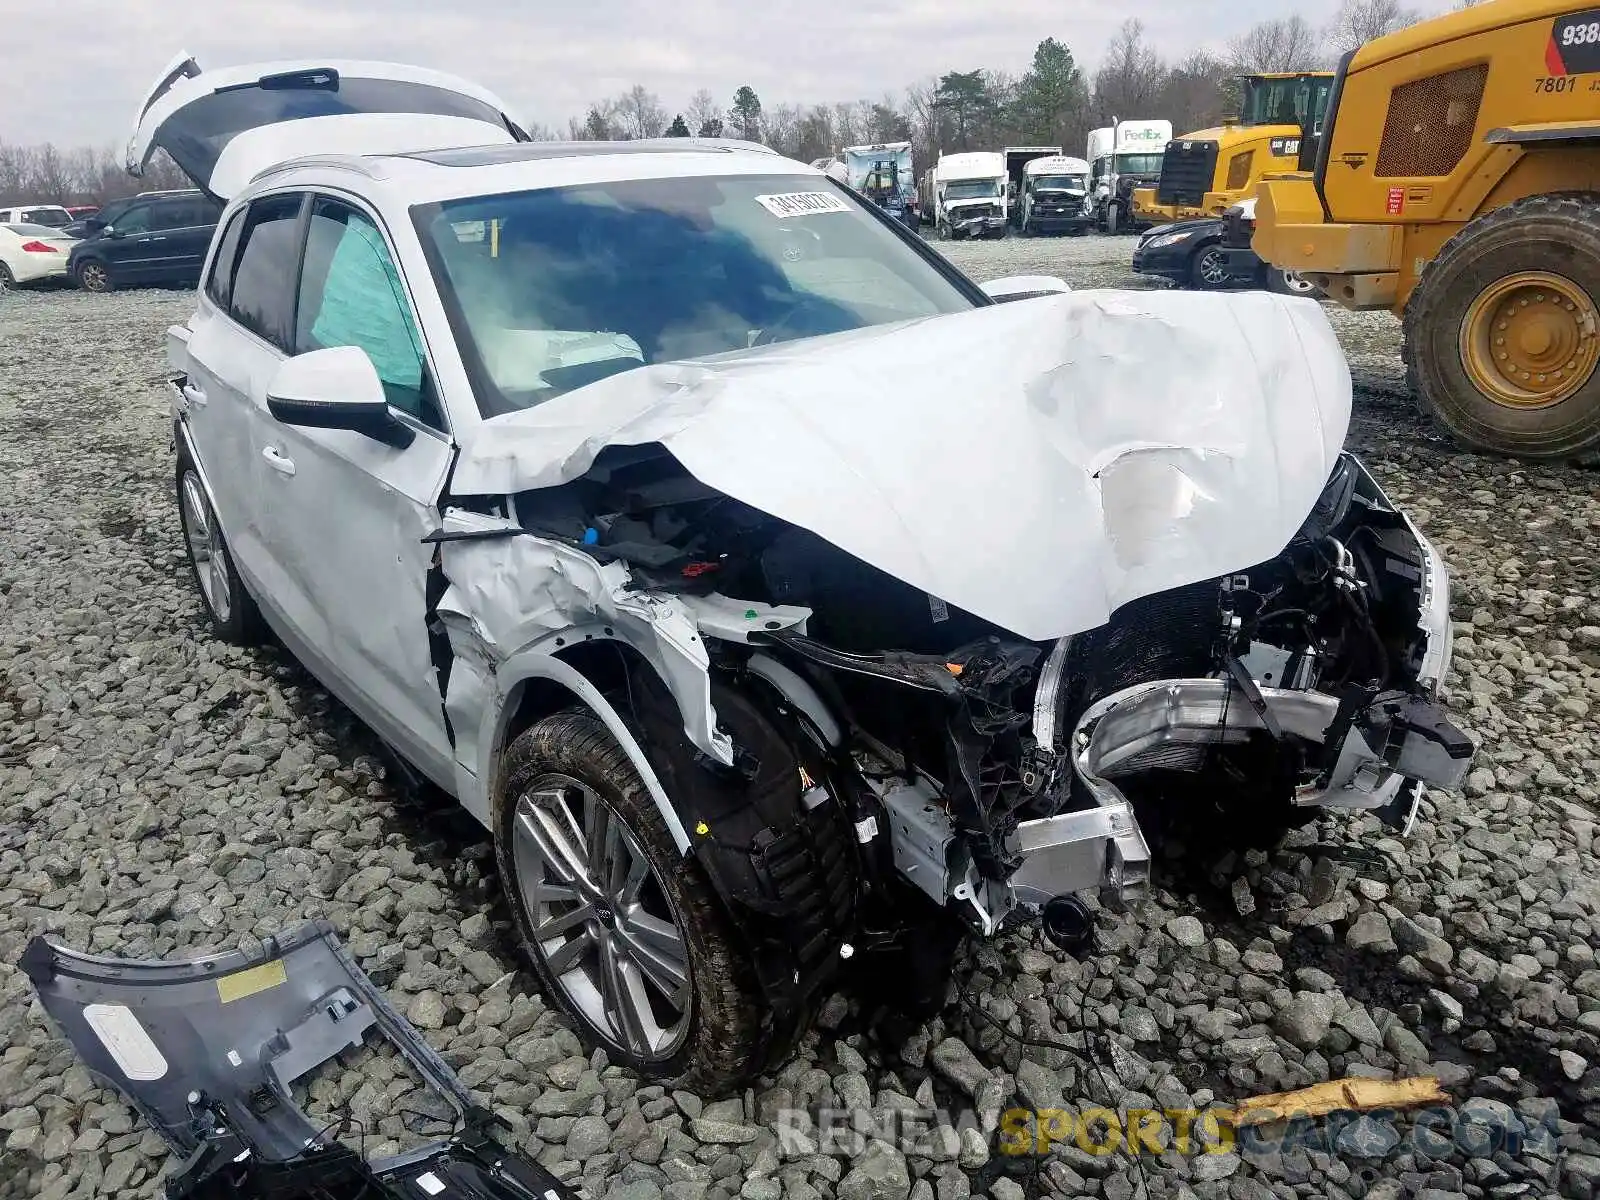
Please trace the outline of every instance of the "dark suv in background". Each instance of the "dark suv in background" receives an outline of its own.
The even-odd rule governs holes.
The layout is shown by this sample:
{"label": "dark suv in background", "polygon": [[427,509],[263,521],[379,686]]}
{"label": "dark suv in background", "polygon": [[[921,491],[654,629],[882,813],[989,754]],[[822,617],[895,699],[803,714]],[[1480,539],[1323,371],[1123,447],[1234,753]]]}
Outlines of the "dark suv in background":
{"label": "dark suv in background", "polygon": [[92,216],[68,228],[83,240],[71,250],[67,271],[87,291],[101,292],[139,284],[196,285],[222,207],[197,190],[175,192],[149,193],[113,202]]}

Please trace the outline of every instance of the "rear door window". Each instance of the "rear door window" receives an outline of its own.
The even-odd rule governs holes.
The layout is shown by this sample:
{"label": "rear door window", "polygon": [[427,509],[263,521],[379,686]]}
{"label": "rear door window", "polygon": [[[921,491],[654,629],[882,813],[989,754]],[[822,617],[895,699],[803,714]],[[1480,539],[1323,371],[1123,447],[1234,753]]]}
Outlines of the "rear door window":
{"label": "rear door window", "polygon": [[284,351],[291,352],[300,219],[305,197],[303,192],[266,197],[251,203],[246,216],[229,305],[230,314],[240,325]]}
{"label": "rear door window", "polygon": [[223,234],[213,261],[206,287],[207,294],[220,309],[226,311],[230,308],[235,269],[238,257],[239,245],[248,210],[242,209],[232,217]]}

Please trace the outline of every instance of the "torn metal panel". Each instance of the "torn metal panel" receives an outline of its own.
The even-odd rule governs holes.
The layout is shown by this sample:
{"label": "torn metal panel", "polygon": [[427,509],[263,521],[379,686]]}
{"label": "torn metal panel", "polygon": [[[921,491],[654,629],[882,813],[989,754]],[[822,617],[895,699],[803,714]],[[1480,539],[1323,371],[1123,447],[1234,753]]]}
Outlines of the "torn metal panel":
{"label": "torn metal panel", "polygon": [[[686,732],[696,746],[727,766],[734,762],[731,741],[717,727],[709,690],[709,657],[691,611],[677,598],[633,590],[628,568],[619,562],[605,563],[561,543],[525,534],[507,523],[508,536],[441,541],[441,564],[450,586],[436,608],[456,644],[457,639],[496,662],[547,638],[555,638],[550,654],[571,640],[572,626],[603,622],[649,661],[670,689],[683,714]],[[452,509],[444,518],[444,534],[484,529],[486,519]]]}
{"label": "torn metal panel", "polygon": [[581,476],[604,446],[661,443],[702,483],[817,535],[896,578],[1033,641],[1099,627],[1119,604],[1270,559],[1291,540],[1323,488],[1343,440],[1351,407],[1348,369],[1321,309],[1263,293],[1228,295],[1095,292],[1071,294],[796,342],[742,354],[637,368],[482,424],[468,439],[453,482],[459,493],[507,494],[559,484]]}
{"label": "torn metal panel", "polygon": [[[538,645],[551,654],[582,639],[573,628],[593,624],[639,652],[668,686],[683,715],[686,734],[697,747],[726,766],[733,763],[733,747],[726,733],[719,729],[711,700],[707,635],[728,641],[748,641],[751,635],[803,629],[809,611],[799,607],[762,605],[720,596],[674,596],[636,588],[629,567],[618,561],[603,563],[579,549],[527,533],[512,522],[453,509],[445,515],[440,544],[441,566],[450,586],[436,607],[458,657],[446,696],[446,708],[456,729],[491,695],[504,696],[509,684],[491,685],[496,665],[511,655]],[[458,747],[458,754],[476,753],[476,744]]]}
{"label": "torn metal panel", "polygon": [[[235,952],[185,961],[138,961],[82,954],[36,937],[20,960],[44,1007],[88,1066],[134,1106],[183,1162],[167,1181],[168,1197],[270,1196],[276,1200],[421,1196],[567,1200],[574,1194],[545,1170],[510,1153],[493,1137],[496,1118],[478,1105],[448,1067],[358,968],[325,921],[265,941],[260,952]],[[368,1039],[373,1030],[392,1043],[425,1084],[455,1112],[451,1137],[399,1155],[365,1162],[294,1104],[290,1085]]]}

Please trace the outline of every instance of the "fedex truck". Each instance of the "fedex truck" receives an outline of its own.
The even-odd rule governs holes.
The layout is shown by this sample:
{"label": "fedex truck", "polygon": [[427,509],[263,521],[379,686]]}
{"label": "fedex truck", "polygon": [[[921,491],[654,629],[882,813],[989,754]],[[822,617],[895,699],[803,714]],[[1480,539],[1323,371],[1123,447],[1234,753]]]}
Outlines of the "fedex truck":
{"label": "fedex truck", "polygon": [[1137,228],[1131,193],[1137,188],[1151,186],[1159,181],[1164,151],[1173,134],[1172,122],[1164,120],[1127,120],[1089,133],[1087,157],[1091,165],[1091,206],[1098,227],[1109,233]]}

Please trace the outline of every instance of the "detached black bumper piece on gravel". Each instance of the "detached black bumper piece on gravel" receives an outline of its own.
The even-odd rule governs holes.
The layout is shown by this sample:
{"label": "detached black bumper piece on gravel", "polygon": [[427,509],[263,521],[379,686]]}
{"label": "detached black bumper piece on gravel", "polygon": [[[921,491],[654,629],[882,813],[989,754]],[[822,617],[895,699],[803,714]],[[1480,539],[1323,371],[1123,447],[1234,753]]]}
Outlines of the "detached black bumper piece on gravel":
{"label": "detached black bumper piece on gravel", "polygon": [[[450,1069],[394,1010],[339,943],[331,925],[319,921],[265,942],[259,953],[233,952],[191,961],[136,961],[80,954],[38,937],[29,944],[20,962],[46,1010],[92,1071],[113,1085],[147,1120],[182,1161],[165,1184],[168,1200],[250,1197],[277,1200],[424,1200],[428,1197],[473,1197],[488,1200],[573,1200],[574,1193],[545,1170],[512,1154],[496,1140],[499,1119],[476,1104]],[[292,1100],[291,1085],[340,1055],[360,1047],[373,1029],[393,1044],[426,1085],[453,1110],[452,1136],[398,1155],[367,1161],[333,1136],[341,1122],[317,1124]]]}

